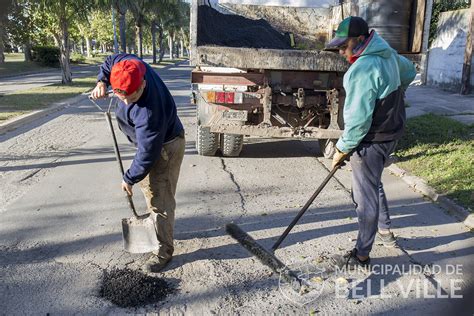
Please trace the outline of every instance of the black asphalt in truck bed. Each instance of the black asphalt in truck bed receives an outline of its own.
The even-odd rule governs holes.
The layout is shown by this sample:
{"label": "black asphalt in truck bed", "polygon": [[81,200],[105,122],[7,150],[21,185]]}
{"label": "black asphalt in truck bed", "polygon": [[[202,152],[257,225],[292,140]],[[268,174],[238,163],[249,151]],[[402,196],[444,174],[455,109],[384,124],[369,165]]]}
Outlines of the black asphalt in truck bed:
{"label": "black asphalt in truck bed", "polygon": [[198,9],[198,19],[197,42],[197,46],[210,45],[233,47],[259,48],[276,49],[291,49],[289,42],[289,38],[275,30],[267,21],[262,19],[256,20],[249,19],[238,15],[231,15],[223,14],[208,6],[201,5]]}

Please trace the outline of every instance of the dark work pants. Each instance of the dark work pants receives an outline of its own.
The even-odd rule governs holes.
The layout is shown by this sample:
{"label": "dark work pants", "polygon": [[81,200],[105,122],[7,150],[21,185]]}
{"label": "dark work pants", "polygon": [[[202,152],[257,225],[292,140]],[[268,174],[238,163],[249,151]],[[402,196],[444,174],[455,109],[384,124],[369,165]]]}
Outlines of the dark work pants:
{"label": "dark work pants", "polygon": [[368,256],[372,248],[377,230],[377,228],[386,229],[390,228],[390,220],[388,206],[381,180],[382,171],[389,156],[394,150],[397,142],[393,141],[382,143],[361,143],[352,155],[350,159],[352,170],[352,195],[358,217],[359,229],[356,245],[357,253],[362,256]]}

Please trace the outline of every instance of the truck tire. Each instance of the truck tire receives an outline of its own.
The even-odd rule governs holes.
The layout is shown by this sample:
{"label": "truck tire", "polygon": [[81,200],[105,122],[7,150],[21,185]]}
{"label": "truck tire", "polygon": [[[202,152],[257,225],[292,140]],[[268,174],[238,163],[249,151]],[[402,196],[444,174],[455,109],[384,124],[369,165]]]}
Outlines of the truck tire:
{"label": "truck tire", "polygon": [[319,139],[319,143],[320,149],[322,153],[324,158],[331,159],[335,153],[336,149],[336,144],[337,140],[331,139]]}
{"label": "truck tire", "polygon": [[232,157],[237,157],[240,155],[243,145],[243,135],[223,134],[221,134],[221,149],[223,156]]}
{"label": "truck tire", "polygon": [[196,148],[199,155],[206,156],[214,156],[218,148],[219,142],[219,134],[215,133],[211,133],[209,127],[205,127],[198,125],[197,127],[196,144]]}

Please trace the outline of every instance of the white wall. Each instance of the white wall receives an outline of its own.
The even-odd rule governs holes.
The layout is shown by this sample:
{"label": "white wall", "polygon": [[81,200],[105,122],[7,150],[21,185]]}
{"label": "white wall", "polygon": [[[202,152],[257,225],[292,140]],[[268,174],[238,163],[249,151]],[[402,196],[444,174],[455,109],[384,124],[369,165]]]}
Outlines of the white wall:
{"label": "white wall", "polygon": [[[438,24],[437,36],[430,47],[429,54],[427,76],[427,84],[437,86],[441,88],[458,92],[460,91],[462,71],[464,61],[465,49],[468,25],[469,8],[463,10],[451,11],[441,13]],[[474,67],[471,65],[471,76],[470,83],[474,88]]]}

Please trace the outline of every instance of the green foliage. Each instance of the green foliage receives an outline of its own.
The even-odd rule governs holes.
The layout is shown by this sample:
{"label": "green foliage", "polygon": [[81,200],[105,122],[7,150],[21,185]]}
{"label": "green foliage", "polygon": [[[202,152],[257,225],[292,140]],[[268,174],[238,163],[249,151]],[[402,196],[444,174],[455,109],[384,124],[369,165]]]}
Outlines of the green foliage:
{"label": "green foliage", "polygon": [[32,48],[32,56],[34,61],[44,66],[53,67],[54,67],[58,66],[59,62],[60,51],[59,48],[55,47],[47,46],[36,46]]}
{"label": "green foliage", "polygon": [[24,0],[25,1],[18,1],[13,3],[9,11],[6,21],[5,26],[8,37],[8,41],[12,44],[16,46],[21,46],[29,41],[33,28],[33,24],[32,11],[36,9],[37,5],[33,2]]}
{"label": "green foliage", "polygon": [[90,26],[95,38],[98,42],[107,44],[108,45],[113,45],[113,33],[111,13],[110,10],[98,10],[91,13]]}
{"label": "green foliage", "polygon": [[438,0],[433,3],[432,15],[431,19],[429,37],[429,46],[436,36],[438,25],[439,17],[441,12],[451,11],[454,10],[465,9],[470,7],[470,0]]}
{"label": "green foliage", "polygon": [[474,160],[472,159],[474,151],[474,125],[467,126],[448,118],[431,114],[409,119],[404,137],[400,142],[396,153],[400,160],[400,166],[423,178],[440,193],[446,194],[472,211],[474,211],[474,169]]}
{"label": "green foliage", "polygon": [[71,52],[70,59],[71,63],[77,64],[82,63],[84,63],[86,61],[86,57],[80,53],[74,52],[72,54]]}

